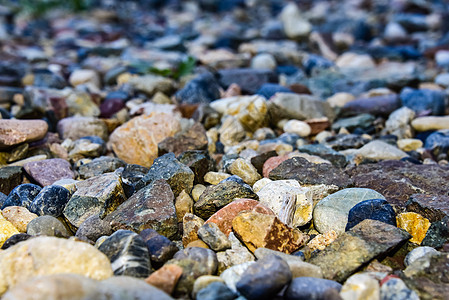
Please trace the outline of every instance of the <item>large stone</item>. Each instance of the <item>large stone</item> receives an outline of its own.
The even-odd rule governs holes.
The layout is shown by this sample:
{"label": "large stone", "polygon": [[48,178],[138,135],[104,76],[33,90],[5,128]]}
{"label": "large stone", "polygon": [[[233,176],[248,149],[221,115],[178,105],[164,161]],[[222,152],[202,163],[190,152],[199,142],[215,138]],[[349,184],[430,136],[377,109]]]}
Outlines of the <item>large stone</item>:
{"label": "large stone", "polygon": [[321,233],[325,233],[331,230],[335,231],[339,234],[344,232],[348,219],[349,211],[357,204],[365,200],[378,199],[384,199],[383,195],[371,189],[347,188],[330,195],[319,202],[314,208],[313,215],[314,227]]}
{"label": "large stone", "polygon": [[411,122],[411,126],[417,131],[439,130],[449,129],[449,117],[447,116],[427,116],[425,117],[421,117],[417,118],[412,121]]}
{"label": "large stone", "polygon": [[287,159],[269,173],[269,178],[273,180],[281,180],[292,179],[297,180],[300,184],[305,186],[310,185],[326,184],[327,185],[335,185],[340,188],[344,188],[352,185],[352,181],[345,173],[329,164],[316,164],[308,162],[305,158],[297,157],[293,157],[292,159]]}
{"label": "large stone", "polygon": [[48,125],[45,121],[41,120],[29,120],[7,119],[0,119],[0,149],[4,149],[13,146],[17,145],[24,142],[30,142],[34,141],[39,140],[45,137],[48,129]]}
{"label": "large stone", "polygon": [[0,253],[0,260],[1,264],[0,273],[1,282],[0,289],[0,294],[2,294],[8,289],[33,277],[40,275],[46,275],[66,273],[70,273],[83,275],[93,279],[100,280],[111,277],[113,274],[109,260],[105,255],[89,244],[60,238],[50,237],[37,237],[19,243]]}
{"label": "large stone", "polygon": [[161,155],[166,153],[173,152],[177,156],[186,151],[193,150],[207,150],[208,142],[205,129],[202,124],[197,122],[185,132],[181,132],[176,134],[172,137],[168,137],[166,138],[158,144],[158,154]]}
{"label": "large stone", "polygon": [[91,136],[95,135],[101,137],[105,142],[108,138],[108,129],[104,121],[100,119],[92,117],[70,117],[62,119],[58,122],[57,127],[59,135],[63,139],[69,139],[76,140],[83,137],[87,136]]}
{"label": "large stone", "polygon": [[206,219],[212,216],[216,212],[223,207],[230,203],[236,199],[241,198],[247,198],[256,199],[259,197],[251,189],[234,181],[226,181],[212,186],[208,186],[204,192],[201,195],[198,201],[194,205],[194,209],[196,214],[201,218]]}
{"label": "large stone", "polygon": [[157,180],[137,192],[104,219],[110,223],[113,230],[124,229],[140,232],[145,229],[150,228],[155,230],[167,237],[173,237],[177,232],[177,220],[174,202],[174,195],[169,185],[163,180]]}
{"label": "large stone", "polygon": [[131,231],[125,230],[119,230],[106,239],[99,247],[98,250],[104,253],[108,257],[111,262],[112,269],[115,275],[133,276],[139,278],[147,278],[152,272],[149,252],[143,239],[137,234]]}
{"label": "large stone", "polygon": [[267,183],[257,194],[260,202],[268,207],[287,225],[295,227],[304,225],[309,222],[312,218],[313,203],[312,196],[308,188],[302,187],[300,185],[296,180],[278,180]]}
{"label": "large stone", "polygon": [[444,195],[436,195],[416,194],[412,194],[406,204],[407,211],[414,212],[419,214],[426,218],[431,222],[439,221],[446,217],[449,217],[449,208],[447,204],[449,203],[449,197]]}
{"label": "large stone", "polygon": [[58,158],[52,159],[46,159],[44,160],[26,163],[23,167],[28,174],[41,185],[44,186],[50,185],[59,180],[64,179],[74,179],[75,175],[71,168],[70,163],[65,160]]}
{"label": "large stone", "polygon": [[253,252],[258,248],[266,248],[287,253],[291,253],[296,250],[307,242],[308,236],[297,229],[289,227],[284,224],[276,217],[272,215],[263,214],[255,212],[242,212],[236,217],[234,219],[232,223],[235,235],[247,246],[249,250]]}
{"label": "large stone", "polygon": [[318,266],[322,269],[325,278],[342,282],[359,269],[364,264],[369,262],[378,256],[387,253],[397,246],[408,240],[411,236],[406,232],[394,226],[377,221],[367,219],[358,224],[349,231],[343,233],[332,243],[323,250],[312,257],[309,262]]}
{"label": "large stone", "polygon": [[96,214],[99,214],[100,218],[103,218],[108,214],[112,212],[122,203],[126,200],[126,198],[122,187],[120,178],[115,173],[109,173],[95,177],[82,181],[76,183],[77,190],[72,196],[66,205],[63,212],[64,216],[73,226],[77,228],[89,217]]}
{"label": "large stone", "polygon": [[254,261],[251,261],[233,266],[221,273],[220,276],[225,282],[226,284],[232,291],[237,292],[236,285],[237,282],[241,279],[242,275],[246,270],[249,266],[255,263]]}
{"label": "large stone", "polygon": [[178,161],[173,153],[167,153],[162,156],[155,159],[153,164],[146,175],[137,183],[136,188],[139,189],[157,180],[164,179],[170,186],[176,198],[184,189],[188,194],[193,187],[194,177],[194,173],[190,168],[183,164]]}
{"label": "large stone", "polygon": [[40,216],[45,215],[50,215],[56,217],[56,218],[61,216],[66,205],[69,200],[70,196],[70,192],[65,188],[61,186],[55,185],[48,185],[43,188],[35,198],[34,198],[29,207],[30,211]]}
{"label": "large stone", "polygon": [[180,130],[180,123],[178,119],[172,115],[161,113],[153,113],[153,114],[136,117],[114,130],[110,137],[110,144],[116,155],[127,163],[141,165],[149,168],[153,164],[153,160],[158,157],[158,144],[168,137],[173,136]]}

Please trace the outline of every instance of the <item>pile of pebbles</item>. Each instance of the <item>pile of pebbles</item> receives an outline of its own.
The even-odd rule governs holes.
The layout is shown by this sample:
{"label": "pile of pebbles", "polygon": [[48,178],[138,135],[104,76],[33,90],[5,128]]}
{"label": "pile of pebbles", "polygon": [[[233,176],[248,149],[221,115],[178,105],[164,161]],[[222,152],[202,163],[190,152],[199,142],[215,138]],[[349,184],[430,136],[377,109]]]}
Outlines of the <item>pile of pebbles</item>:
{"label": "pile of pebbles", "polygon": [[449,5],[444,1],[393,0],[389,1],[284,1],[280,0],[176,1],[100,1],[88,11],[75,14],[55,10],[38,19],[0,6],[0,294],[3,299],[362,299],[447,299],[449,291],[449,33]]}

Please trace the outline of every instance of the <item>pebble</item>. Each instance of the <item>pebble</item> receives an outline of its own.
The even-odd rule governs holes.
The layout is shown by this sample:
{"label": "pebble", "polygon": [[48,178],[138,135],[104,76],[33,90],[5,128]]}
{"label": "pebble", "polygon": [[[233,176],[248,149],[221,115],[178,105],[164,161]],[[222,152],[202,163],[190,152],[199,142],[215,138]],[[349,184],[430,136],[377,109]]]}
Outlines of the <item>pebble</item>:
{"label": "pebble", "polygon": [[3,212],[2,215],[0,218],[0,243],[3,247],[3,245],[10,237],[20,233],[16,227],[3,216]]}
{"label": "pebble", "polygon": [[418,150],[418,149],[423,147],[423,143],[421,140],[417,139],[401,139],[397,141],[397,145],[399,149],[405,152],[414,151]]}
{"label": "pebble", "polygon": [[210,222],[211,223],[206,223],[197,231],[198,235],[212,250],[217,251],[222,251],[231,248],[231,244],[227,237],[220,229],[216,223]]}
{"label": "pebble", "polygon": [[20,206],[24,207],[28,209],[36,196],[38,195],[42,188],[34,184],[27,183],[16,186],[10,193],[3,203],[2,209],[9,206]]}
{"label": "pebble", "polygon": [[416,300],[420,299],[418,295],[413,291],[407,287],[405,283],[399,278],[392,278],[387,281],[383,283],[380,289],[380,296],[382,300],[404,300],[408,299],[412,300]]}
{"label": "pebble", "polygon": [[377,220],[391,225],[396,226],[396,215],[394,210],[392,206],[384,199],[373,199],[369,200],[365,200],[353,206],[350,210],[348,214],[348,221],[345,230],[347,231],[365,219]]}
{"label": "pebble", "polygon": [[197,293],[196,294],[196,299],[201,300],[212,299],[216,299],[231,300],[236,298],[236,296],[234,292],[227,287],[224,283],[220,282],[212,282],[212,283],[208,285]]}
{"label": "pebble", "polygon": [[405,213],[401,213],[396,216],[398,227],[403,229],[410,233],[413,237],[409,241],[417,244],[421,244],[422,240],[424,239],[427,232],[430,226],[430,221],[418,214],[413,212],[407,212]]}
{"label": "pebble", "polygon": [[431,255],[440,253],[438,251],[431,247],[423,246],[416,248],[409,252],[405,258],[404,263],[404,264],[407,268],[411,264],[418,259],[427,255]]}
{"label": "pebble", "polygon": [[412,126],[414,130],[419,131],[438,130],[449,129],[449,117],[445,116],[428,116],[424,117],[419,117],[415,119],[411,122],[411,126]]}
{"label": "pebble", "polygon": [[309,277],[297,277],[299,278],[294,278],[284,293],[284,299],[291,300],[295,299],[299,300],[314,299],[327,299],[332,294],[331,290],[334,290],[338,293],[342,287],[342,285],[335,281],[324,279]]}
{"label": "pebble", "polygon": [[41,120],[27,120],[5,119],[0,119],[0,149],[5,149],[19,144],[25,142],[30,142],[40,140],[44,137],[48,130],[48,125],[45,121]]}
{"label": "pebble", "polygon": [[49,215],[57,218],[61,216],[66,205],[70,198],[70,192],[65,188],[61,186],[55,185],[48,185],[43,188],[35,198],[34,198],[29,207],[30,211],[38,215],[38,216]]}
{"label": "pebble", "polygon": [[356,151],[356,155],[358,155],[366,159],[369,159],[377,161],[380,160],[399,160],[403,158],[408,156],[408,154],[394,146],[393,146],[382,141],[377,140],[368,143],[361,148]]}
{"label": "pebble", "polygon": [[26,233],[27,231],[27,225],[34,219],[38,217],[36,214],[32,213],[25,208],[24,207],[16,206],[9,206],[2,210],[1,214],[2,214],[4,218],[8,221],[21,233]]}
{"label": "pebble", "polygon": [[145,282],[151,285],[156,287],[169,295],[173,293],[175,287],[179,279],[182,274],[183,269],[177,265],[169,264],[163,266],[145,279]]}
{"label": "pebble", "polygon": [[252,164],[241,158],[237,158],[229,167],[229,171],[234,175],[236,175],[240,177],[243,181],[251,186],[262,177],[259,174],[256,169]]}
{"label": "pebble", "polygon": [[58,219],[49,215],[45,215],[35,218],[28,223],[26,233],[32,236],[36,236],[43,235],[48,236],[63,237],[67,237],[72,236],[68,230],[62,222]]}
{"label": "pebble", "polygon": [[312,129],[309,124],[305,122],[297,120],[288,120],[283,127],[284,132],[297,134],[298,135],[302,137],[306,137],[310,135],[312,131]]}
{"label": "pebble", "polygon": [[359,274],[355,274],[348,278],[343,285],[340,291],[340,295],[342,299],[359,299],[376,300],[380,299],[380,287],[378,281],[374,278],[368,274],[360,273]]}

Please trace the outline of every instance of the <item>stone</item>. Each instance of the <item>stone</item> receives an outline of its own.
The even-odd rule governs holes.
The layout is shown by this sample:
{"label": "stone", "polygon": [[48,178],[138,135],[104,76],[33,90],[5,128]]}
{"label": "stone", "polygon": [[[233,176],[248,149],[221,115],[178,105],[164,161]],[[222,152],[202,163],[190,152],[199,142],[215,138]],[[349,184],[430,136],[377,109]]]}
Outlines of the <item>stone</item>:
{"label": "stone", "polygon": [[30,239],[19,243],[1,252],[0,257],[1,264],[0,275],[2,279],[2,283],[0,287],[0,294],[2,294],[7,290],[38,275],[46,275],[66,273],[70,273],[82,275],[97,280],[107,279],[113,275],[110,262],[108,258],[94,247],[86,243],[54,237],[45,237],[43,236]]}
{"label": "stone", "polygon": [[413,262],[422,257],[429,255],[438,255],[440,252],[431,247],[423,246],[414,249],[408,253],[404,260],[404,265],[407,267],[413,263]]}
{"label": "stone", "polygon": [[368,274],[360,273],[359,274],[355,274],[349,277],[343,285],[340,291],[340,296],[344,299],[351,299],[358,300],[356,299],[365,300],[380,300],[380,287],[378,281],[374,278]]}
{"label": "stone", "polygon": [[347,160],[346,157],[342,154],[324,145],[318,144],[311,144],[309,145],[299,146],[298,149],[299,152],[305,153],[318,156],[330,162],[335,166],[339,168],[345,168],[343,167],[347,164]]}
{"label": "stone", "polygon": [[275,59],[272,54],[266,53],[260,53],[262,54],[258,54],[252,58],[250,66],[254,69],[270,69],[272,70],[276,68],[277,64]]}
{"label": "stone", "polygon": [[396,136],[400,139],[407,138],[413,138],[413,132],[410,123],[414,120],[415,116],[415,112],[409,108],[404,106],[392,112],[385,123],[385,129],[386,133],[392,134]]}
{"label": "stone", "polygon": [[136,190],[137,185],[140,181],[148,172],[149,169],[145,167],[139,165],[131,164],[126,164],[123,170],[120,175],[122,180],[122,185],[124,189],[126,196],[129,197],[133,195]]}
{"label": "stone", "polygon": [[322,234],[320,234],[316,235],[312,240],[311,239],[307,245],[310,249],[311,251],[318,250],[323,250],[333,242],[335,241],[335,240],[338,236],[334,229],[327,232]]}
{"label": "stone", "polygon": [[73,159],[77,159],[87,157],[96,157],[105,154],[106,150],[106,145],[104,141],[100,137],[96,136],[88,136],[79,139],[74,142],[73,146],[68,154],[69,158]]}
{"label": "stone", "polygon": [[259,197],[251,189],[234,181],[226,181],[212,186],[208,186],[204,192],[201,195],[198,201],[194,204],[194,208],[195,214],[204,219],[206,219],[212,216],[216,212],[223,207],[230,203],[236,199],[241,198],[247,198],[256,199]]}
{"label": "stone", "polygon": [[199,229],[197,233],[199,237],[214,251],[222,251],[231,248],[231,244],[227,237],[220,229],[216,223],[210,222],[211,223],[206,223]]}
{"label": "stone", "polygon": [[322,272],[320,268],[312,264],[303,261],[301,257],[293,255],[286,254],[282,252],[272,250],[265,248],[258,248],[254,253],[257,259],[262,259],[268,256],[274,255],[280,258],[285,261],[288,265],[292,274],[292,278],[303,277],[307,277],[322,278]]}
{"label": "stone", "polygon": [[242,275],[246,270],[249,266],[255,263],[254,261],[250,261],[248,262],[233,266],[229,268],[219,275],[224,280],[226,284],[233,292],[237,292],[236,283],[241,279]]}
{"label": "stone", "polygon": [[447,154],[449,149],[449,143],[448,145],[449,139],[449,130],[443,130],[435,132],[432,133],[426,138],[424,147],[429,150],[436,159],[439,160],[442,158],[447,158]]}
{"label": "stone", "polygon": [[69,221],[71,225],[77,228],[89,217],[98,213],[100,218],[104,218],[108,214],[114,211],[122,203],[126,200],[120,179],[115,173],[108,173],[76,183],[77,189],[65,206],[63,213],[64,217]]}
{"label": "stone", "polygon": [[411,121],[411,126],[412,126],[414,130],[422,132],[422,131],[435,130],[442,130],[449,129],[449,117],[447,116],[422,116],[424,117],[419,117]]}
{"label": "stone", "polygon": [[205,184],[204,178],[205,174],[215,169],[215,161],[212,160],[207,151],[197,150],[190,150],[184,152],[179,156],[177,158],[181,163],[189,167],[193,171],[194,175],[194,184]]}
{"label": "stone", "polygon": [[196,202],[199,200],[199,199],[202,193],[206,190],[206,186],[205,186],[201,184],[196,184],[193,188],[191,192],[192,197],[195,203]]}
{"label": "stone", "polygon": [[186,85],[175,94],[175,97],[178,102],[189,105],[203,103],[209,103],[212,101],[220,98],[220,87],[213,75],[210,73],[205,73],[199,75],[193,79],[186,83]]}
{"label": "stone", "polygon": [[394,111],[401,107],[401,104],[399,98],[396,94],[389,94],[387,95],[375,96],[373,97],[356,99],[345,104],[341,109],[341,116],[351,116],[358,115],[364,113],[368,113],[377,116],[382,116],[387,117]]}
{"label": "stone", "polygon": [[25,208],[24,207],[16,206],[9,206],[2,210],[1,214],[2,214],[4,218],[8,221],[21,233],[26,233],[27,231],[27,225],[34,219],[38,217],[36,214],[32,213]]}
{"label": "stone", "polygon": [[163,266],[159,269],[154,272],[148,277],[145,280],[145,282],[151,285],[156,287],[169,295],[173,293],[175,287],[179,279],[182,274],[183,270],[180,266],[169,264]]}
{"label": "stone", "polygon": [[409,155],[396,147],[379,140],[375,140],[370,142],[359,149],[355,153],[355,154],[364,158],[377,161],[382,160],[399,160]]}
{"label": "stone", "polygon": [[449,197],[441,195],[412,194],[406,204],[407,211],[417,213],[428,219],[430,222],[434,222],[439,221],[446,217],[449,217],[449,209],[447,206],[448,200],[449,202]]}
{"label": "stone", "polygon": [[28,209],[34,199],[38,194],[42,188],[34,184],[27,183],[16,186],[8,195],[3,204],[2,209],[9,206],[20,206],[24,207]]}
{"label": "stone", "polygon": [[224,180],[230,177],[232,175],[225,173],[221,172],[217,172],[209,171],[211,172],[207,172],[204,177],[204,181],[213,185],[217,185],[218,184]]}
{"label": "stone", "polygon": [[138,233],[142,238],[146,244],[149,252],[152,265],[156,267],[160,266],[173,257],[175,253],[179,250],[175,243],[171,241],[166,237],[160,234],[156,231],[152,229],[146,229]]}
{"label": "stone", "polygon": [[111,213],[105,217],[105,221],[109,222],[114,230],[122,229],[131,230],[136,232],[140,232],[145,229],[150,228],[167,237],[173,237],[178,231],[176,214],[173,193],[169,185],[163,180],[154,180],[151,184],[140,190],[119,206]]}
{"label": "stone", "polygon": [[398,227],[404,229],[413,236],[409,241],[417,244],[421,244],[422,240],[424,239],[427,232],[430,226],[430,221],[418,214],[413,212],[406,212],[399,214],[396,216]]}
{"label": "stone", "polygon": [[[324,278],[342,282],[359,269],[363,264],[367,263],[379,255],[388,253],[392,249],[408,240],[412,235],[396,227],[374,220],[366,219],[348,231],[342,234],[332,243],[323,250],[312,257],[309,262],[322,268]],[[352,250],[357,248],[357,251]]]}
{"label": "stone", "polygon": [[182,241],[184,246],[186,246],[192,242],[198,240],[199,240],[199,238],[197,232],[202,225],[204,224],[204,220],[193,214],[188,213],[184,215],[183,224],[183,234]]}
{"label": "stone", "polygon": [[238,121],[236,117],[229,115],[222,117],[221,127],[218,129],[219,137],[219,141],[225,146],[235,146],[240,142],[246,137],[246,133],[244,128],[240,122]]}
{"label": "stone", "polygon": [[365,188],[369,188],[379,192],[386,198],[388,202],[394,206],[404,207],[410,196],[419,192],[434,195],[446,195],[445,190],[449,187],[447,183],[446,167],[435,165],[417,165],[409,162],[401,161],[382,161],[376,164],[363,164],[356,167],[346,169],[346,173],[350,176],[354,183],[354,187]]}
{"label": "stone", "polygon": [[369,142],[370,140],[360,135],[352,134],[338,134],[334,136],[331,135],[325,138],[324,141],[320,141],[320,143],[324,143],[327,146],[333,149],[338,151],[350,149],[356,149],[360,148]]}
{"label": "stone", "polygon": [[1,248],[3,250],[5,250],[15,245],[20,242],[27,240],[32,237],[32,236],[25,233],[19,233],[13,235],[4,242]]}
{"label": "stone", "polygon": [[70,116],[79,115],[85,117],[98,117],[100,114],[100,110],[97,104],[94,100],[91,94],[81,91],[75,91],[70,93],[65,100],[65,104],[67,105],[68,113]]}
{"label": "stone", "polygon": [[45,121],[41,120],[29,120],[7,119],[0,119],[0,149],[5,149],[13,146],[18,145],[24,142],[30,142],[39,140],[44,138],[48,130],[48,125]]}
{"label": "stone", "polygon": [[443,299],[447,296],[447,292],[449,288],[447,269],[447,265],[449,262],[449,255],[446,253],[442,253],[437,255],[428,255],[416,260],[403,271],[403,273],[400,273],[400,277],[408,287],[417,293],[420,299]]}
{"label": "stone", "polygon": [[440,85],[444,87],[448,87],[449,85],[449,73],[441,73],[435,77],[435,83]]}
{"label": "stone", "polygon": [[12,236],[20,233],[17,228],[2,215],[0,217],[0,245],[2,245]]}
{"label": "stone", "polygon": [[99,247],[98,250],[104,253],[108,257],[111,262],[112,269],[115,275],[122,275],[140,278],[146,278],[152,273],[150,258],[146,245],[142,238],[137,234],[131,231],[125,230],[118,230],[104,241]]}
{"label": "stone", "polygon": [[41,216],[36,218],[35,218],[28,223],[26,233],[32,236],[37,236],[41,235],[59,237],[63,237],[67,238],[71,235],[67,229],[61,221],[54,217],[50,216]]}
{"label": "stone", "polygon": [[334,290],[338,293],[341,289],[342,285],[337,282],[331,280],[309,277],[297,277],[299,278],[294,278],[284,293],[284,299],[289,300],[323,299],[331,299],[327,297],[330,295],[331,291]]}
{"label": "stone", "polygon": [[352,185],[352,180],[345,173],[329,164],[316,164],[308,162],[305,158],[298,157],[294,157],[286,160],[280,164],[269,173],[269,178],[273,180],[296,180],[303,186],[324,184],[329,185],[334,185],[340,188],[344,188]]}
{"label": "stone", "polygon": [[241,87],[242,92],[250,94],[255,94],[257,91],[263,84],[277,81],[275,74],[272,70],[263,69],[240,68],[242,69],[227,69],[219,70],[218,75],[220,85],[224,88],[228,88],[232,83],[236,83]]}
{"label": "stone", "polygon": [[102,87],[101,86],[101,83],[100,78],[97,72],[93,70],[85,69],[79,69],[75,70],[70,74],[69,81],[70,84],[75,87],[82,84],[91,84],[98,88]]}
{"label": "stone", "polygon": [[312,131],[312,129],[309,124],[305,122],[297,120],[290,120],[284,124],[283,128],[284,132],[297,134],[298,135],[302,137],[306,137],[310,135]]}
{"label": "stone", "polygon": [[370,199],[358,203],[351,208],[348,214],[348,221],[344,230],[347,231],[365,219],[377,220],[391,225],[396,226],[396,215],[394,210],[392,206],[384,199]]}
{"label": "stone", "polygon": [[296,229],[287,226],[283,223],[275,216],[263,214],[255,212],[241,212],[232,222],[232,224],[235,235],[247,246],[250,251],[254,253],[255,250],[262,247],[287,253],[291,253],[299,248],[307,242],[308,237],[300,231]]}
{"label": "stone", "polygon": [[285,34],[288,38],[296,40],[305,38],[309,35],[312,30],[312,26],[307,20],[307,19],[302,16],[300,11],[297,5],[292,2],[284,7],[281,13],[280,17],[283,27]]}
{"label": "stone", "polygon": [[434,248],[438,248],[442,247],[445,243],[449,241],[449,218],[445,216],[441,221],[433,222],[427,231],[426,236],[422,242],[421,245],[425,246],[429,246]]}
{"label": "stone", "polygon": [[126,166],[126,163],[121,160],[117,158],[112,157],[100,156],[102,157],[95,158],[91,161],[85,164],[79,165],[77,172],[80,179],[87,179],[107,173],[112,172],[118,169]]}
{"label": "stone", "polygon": [[167,153],[155,159],[153,164],[146,175],[137,183],[136,188],[139,189],[157,180],[164,179],[170,186],[173,191],[175,198],[184,190],[189,194],[193,187],[194,177],[194,173],[190,168],[183,164],[178,161],[173,153]]}
{"label": "stone", "polygon": [[411,151],[415,151],[418,149],[423,147],[423,143],[421,140],[417,139],[401,139],[397,141],[397,145],[400,150],[407,152]]}
{"label": "stone", "polygon": [[183,190],[176,199],[175,202],[175,207],[177,218],[178,223],[181,223],[185,214],[188,213],[193,213],[193,208],[194,202],[193,200],[185,190]]}
{"label": "stone", "polygon": [[356,129],[363,130],[367,130],[371,129],[375,120],[375,118],[373,115],[364,113],[366,114],[362,114],[352,117],[344,118],[340,118],[332,124],[331,128],[335,131],[339,131],[343,129],[343,128],[351,132],[355,131]]}
{"label": "stone", "polygon": [[336,93],[332,96],[326,99],[326,100],[330,105],[332,107],[342,107],[347,103],[352,101],[356,99],[355,98],[352,94],[343,92],[338,92],[340,93]]}
{"label": "stone", "polygon": [[296,180],[278,180],[267,183],[257,194],[260,202],[268,207],[286,224],[293,227],[301,226],[307,224],[312,218],[313,203],[312,196],[308,188],[302,187],[300,185]]}
{"label": "stone", "polygon": [[80,239],[86,239],[93,242],[97,241],[100,237],[105,236],[110,236],[113,232],[110,223],[106,221],[99,218],[98,213],[89,217],[81,224],[76,232],[75,236]]}
{"label": "stone", "polygon": [[[217,281],[213,282],[212,282],[194,294],[196,296],[195,299],[203,299],[201,300],[210,299],[218,299],[231,300],[235,298],[236,298],[236,294],[226,286],[223,282]],[[198,280],[198,278],[196,282],[195,280],[195,285]]]}
{"label": "stone", "polygon": [[337,58],[336,62],[335,62],[337,67],[342,68],[349,68],[347,69],[356,68],[373,68],[375,67],[375,63],[373,59],[370,55],[364,54],[359,54],[351,52],[345,52]]}
{"label": "stone", "polygon": [[234,235],[232,232],[229,236],[232,244],[232,249],[224,250],[226,251],[217,252],[218,268],[218,274],[220,274],[232,267],[237,265],[252,261],[256,261],[254,255],[244,246],[240,242]]}
{"label": "stone", "polygon": [[147,74],[143,76],[135,76],[131,77],[128,83],[135,89],[144,93],[150,97],[157,92],[167,93],[171,91],[174,83],[172,79],[157,75]]}
{"label": "stone", "polygon": [[5,194],[7,195],[17,186],[21,184],[22,180],[22,167],[18,166],[6,166],[0,168],[0,192]]}
{"label": "stone", "polygon": [[166,153],[173,152],[177,156],[186,151],[197,150],[206,150],[208,146],[208,142],[206,134],[206,131],[201,123],[196,122],[192,127],[185,132],[180,132],[171,137],[166,138],[158,144],[158,154],[161,155]]}
{"label": "stone", "polygon": [[184,247],[185,249],[189,248],[196,247],[207,249],[210,249],[208,245],[201,240],[197,239],[199,240],[195,240],[189,243]]}
{"label": "stone", "polygon": [[407,287],[401,279],[397,278],[392,278],[382,284],[380,290],[380,298],[383,300],[418,300],[420,299],[416,293]]}
{"label": "stone", "polygon": [[59,121],[57,125],[57,130],[61,139],[65,140],[66,139],[76,140],[83,137],[96,135],[106,141],[108,138],[108,129],[105,122],[100,119],[92,117],[82,117],[77,116],[65,118]]}
{"label": "stone", "polygon": [[132,119],[114,130],[109,138],[109,143],[116,155],[121,159],[127,163],[141,165],[145,167],[150,167],[153,163],[154,159],[158,157],[158,150],[157,145],[169,136],[173,136],[181,129],[179,120],[175,116],[164,113],[153,113],[149,115],[143,115]]}
{"label": "stone", "polygon": [[385,199],[380,193],[370,189],[348,188],[349,189],[344,189],[328,196],[319,202],[314,208],[313,215],[314,226],[320,233],[324,233],[333,230],[338,234],[344,232],[348,219],[349,211],[357,204],[362,202],[362,201],[374,199]]}
{"label": "stone", "polygon": [[271,298],[281,291],[284,286],[291,282],[292,276],[291,272],[287,263],[277,256],[273,255],[274,256],[268,256],[261,259],[250,265],[243,273],[241,279],[237,282],[236,287],[239,293],[243,295],[245,298],[250,300],[255,299],[260,299],[264,297]]}
{"label": "stone", "polygon": [[305,120],[310,119],[317,119],[325,117],[331,122],[333,122],[335,118],[335,114],[329,103],[321,100],[313,96],[301,94],[285,93],[278,93],[271,98],[268,104],[269,113],[272,118],[272,122],[277,123],[279,120],[286,119]]}
{"label": "stone", "polygon": [[400,95],[400,99],[403,105],[410,108],[415,111],[418,115],[422,113],[429,113],[432,115],[443,115],[445,108],[445,96],[444,92],[426,89],[421,89],[417,90],[410,88],[406,87],[401,91]]}
{"label": "stone", "polygon": [[243,179],[243,181],[251,186],[257,181],[262,178],[261,177],[254,166],[243,158],[238,158],[229,166],[229,170],[231,174],[236,175]]}
{"label": "stone", "polygon": [[263,178],[259,180],[253,185],[253,190],[257,193],[266,185],[271,182],[273,181],[268,178]]}
{"label": "stone", "polygon": [[206,220],[206,223],[213,223],[217,224],[218,228],[227,236],[232,232],[232,221],[240,212],[245,211],[250,211],[254,210],[259,212],[273,215],[273,212],[268,208],[260,203],[259,201],[251,199],[237,199],[228,204],[213,214],[210,218]]}
{"label": "stone", "polygon": [[55,185],[47,185],[40,191],[38,195],[34,198],[29,207],[29,210],[39,216],[45,215],[49,215],[57,218],[58,217],[62,216],[63,211],[71,195],[69,191],[65,188],[61,186]]}
{"label": "stone", "polygon": [[26,172],[37,182],[41,185],[44,186],[50,185],[59,180],[64,179],[74,179],[75,175],[71,168],[70,163],[65,160],[58,158],[54,158],[52,159],[47,159],[39,161],[31,162],[27,163],[23,166]]}

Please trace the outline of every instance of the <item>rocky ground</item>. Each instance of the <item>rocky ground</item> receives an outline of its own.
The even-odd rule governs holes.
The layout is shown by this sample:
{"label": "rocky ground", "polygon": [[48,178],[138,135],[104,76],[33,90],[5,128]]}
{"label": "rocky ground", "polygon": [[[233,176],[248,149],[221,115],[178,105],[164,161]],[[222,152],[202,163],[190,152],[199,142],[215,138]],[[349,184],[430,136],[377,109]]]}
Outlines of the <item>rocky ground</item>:
{"label": "rocky ground", "polygon": [[0,292],[2,299],[263,299],[370,299],[374,300],[449,299],[449,4],[441,0],[368,0],[321,1],[244,0],[148,1],[99,1],[78,12],[34,6],[30,8],[13,0],[0,7],[0,240]]}

